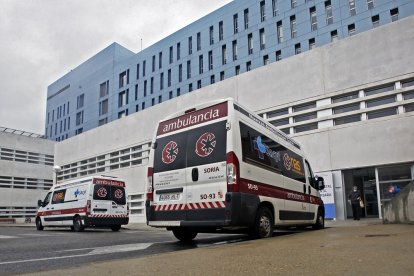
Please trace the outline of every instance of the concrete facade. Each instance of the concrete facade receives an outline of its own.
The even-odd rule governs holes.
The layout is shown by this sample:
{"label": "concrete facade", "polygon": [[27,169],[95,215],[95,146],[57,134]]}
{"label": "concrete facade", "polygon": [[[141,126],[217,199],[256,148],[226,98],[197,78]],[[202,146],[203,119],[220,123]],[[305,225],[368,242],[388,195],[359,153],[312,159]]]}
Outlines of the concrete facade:
{"label": "concrete facade", "polygon": [[[62,77],[48,87],[45,133],[49,139],[60,141],[107,123],[198,89],[252,70],[256,70],[270,63],[282,61],[302,52],[313,50],[338,40],[346,39],[355,35],[409,16],[414,14],[414,2],[410,0],[390,1],[392,0],[374,1],[369,5],[366,0],[345,1],[335,0],[294,1],[258,0],[235,0],[176,32],[138,53],[134,53],[115,43]],[[295,96],[299,101],[305,96],[317,95],[322,91],[334,91],[341,88],[359,84],[360,75],[356,76],[354,83],[348,81],[354,79],[352,65],[347,63],[348,56],[334,56],[324,54],[324,64],[332,63],[337,66],[330,66],[331,71],[327,71],[322,67],[315,67],[316,71],[309,71],[307,79],[312,79],[314,94],[297,89]],[[278,79],[278,91],[291,82],[297,78],[286,74],[282,68],[275,73],[282,73]],[[304,60],[311,63],[320,61],[321,55],[312,55],[312,59],[295,59],[298,64]],[[357,47],[352,51],[345,54],[359,57],[363,47]],[[343,69],[348,71],[349,75],[341,79]],[[376,38],[367,45],[384,47],[388,45],[372,45]],[[100,95],[102,84],[107,91]],[[254,89],[261,89],[260,84],[256,82]],[[334,80],[325,85],[322,80]]]}
{"label": "concrete facade", "polygon": [[[145,190],[146,168],[149,145],[154,133],[157,121],[178,110],[188,108],[200,103],[221,98],[232,97],[276,125],[278,120],[286,120],[287,124],[277,126],[288,133],[301,144],[316,173],[328,173],[332,181],[336,210],[335,218],[344,219],[348,214],[346,203],[346,184],[343,180],[343,170],[374,166],[378,172],[378,167],[399,164],[414,164],[413,130],[414,116],[413,110],[414,68],[410,51],[414,46],[414,17],[410,17],[354,36],[228,79],[144,110],[56,144],[55,151],[55,163],[63,167],[59,181],[96,173],[103,173],[118,176],[126,180],[135,210],[132,221],[144,221],[143,203]],[[357,96],[341,101],[335,100],[351,93]],[[274,117],[272,113],[287,109],[285,114]],[[339,108],[346,108],[351,105],[358,108],[339,112]],[[342,123],[343,118],[358,118],[353,121]],[[378,199],[378,208],[381,209],[381,203]],[[304,119],[300,116],[309,116]]]}
{"label": "concrete facade", "polygon": [[37,210],[37,199],[43,199],[49,189],[53,184],[53,180],[54,146],[55,142],[46,139],[34,134],[9,129],[1,128],[0,135],[0,218],[17,218],[21,219],[34,217]]}

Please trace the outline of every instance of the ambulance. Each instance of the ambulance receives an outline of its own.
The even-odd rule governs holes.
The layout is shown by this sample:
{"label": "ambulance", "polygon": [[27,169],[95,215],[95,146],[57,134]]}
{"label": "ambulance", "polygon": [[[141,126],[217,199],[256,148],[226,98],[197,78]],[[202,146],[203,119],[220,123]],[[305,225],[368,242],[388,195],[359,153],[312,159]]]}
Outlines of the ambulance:
{"label": "ambulance", "polygon": [[172,231],[176,238],[182,241],[191,241],[200,233],[239,231],[245,231],[253,238],[266,238],[272,236],[275,227],[281,226],[285,227],[296,226],[300,227],[311,226],[316,229],[324,228],[324,219],[325,209],[319,193],[324,187],[324,178],[314,176],[310,165],[299,144],[256,114],[229,98],[212,102],[176,113],[159,122],[152,144],[148,170],[146,210],[147,222],[149,226],[165,228]]}
{"label": "ambulance", "polygon": [[121,226],[129,223],[129,212],[125,182],[111,177],[103,176],[91,176],[85,178],[73,180],[52,187],[47,194],[43,201],[39,199],[38,204],[39,207],[36,218],[36,226],[37,230],[42,230],[46,227],[69,227],[74,231],[79,232],[83,231],[86,227],[106,227],[111,228],[114,232],[120,230]]}

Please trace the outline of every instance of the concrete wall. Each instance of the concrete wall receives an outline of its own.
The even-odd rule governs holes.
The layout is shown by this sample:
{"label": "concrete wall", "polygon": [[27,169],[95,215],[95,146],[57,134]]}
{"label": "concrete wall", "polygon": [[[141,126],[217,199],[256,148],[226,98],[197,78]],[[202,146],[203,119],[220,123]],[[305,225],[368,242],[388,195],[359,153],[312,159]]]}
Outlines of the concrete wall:
{"label": "concrete wall", "polygon": [[405,223],[414,224],[414,182],[412,182],[404,188],[401,192],[390,201],[384,204],[384,210],[383,219],[384,223]]}

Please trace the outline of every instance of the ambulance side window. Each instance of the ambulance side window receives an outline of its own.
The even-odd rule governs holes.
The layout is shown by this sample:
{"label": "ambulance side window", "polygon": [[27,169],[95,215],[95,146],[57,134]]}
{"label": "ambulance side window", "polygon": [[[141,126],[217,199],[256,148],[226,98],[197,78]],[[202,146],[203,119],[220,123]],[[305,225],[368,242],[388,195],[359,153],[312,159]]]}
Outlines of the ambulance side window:
{"label": "ambulance side window", "polygon": [[53,193],[49,192],[46,196],[42,204],[42,207],[44,207],[48,205],[50,201],[51,195]]}
{"label": "ambulance side window", "polygon": [[305,160],[306,166],[306,171],[308,172],[306,172],[308,180],[309,186],[310,184],[313,188],[317,188],[315,186],[315,180],[314,175],[310,166],[307,160]]}
{"label": "ambulance side window", "polygon": [[63,190],[55,191],[52,198],[52,204],[57,204],[64,203],[65,196],[66,192],[66,189]]}

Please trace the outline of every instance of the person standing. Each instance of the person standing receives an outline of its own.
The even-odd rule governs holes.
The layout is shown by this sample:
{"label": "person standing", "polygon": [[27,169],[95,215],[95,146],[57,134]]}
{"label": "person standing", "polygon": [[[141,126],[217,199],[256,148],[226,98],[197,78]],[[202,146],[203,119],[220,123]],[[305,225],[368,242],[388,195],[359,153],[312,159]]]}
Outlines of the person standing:
{"label": "person standing", "polygon": [[360,220],[360,206],[361,194],[357,187],[358,186],[354,186],[351,192],[348,196],[348,200],[350,201],[352,207],[353,219],[356,220]]}

